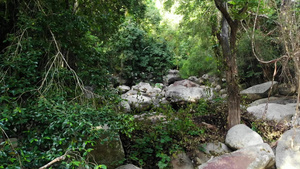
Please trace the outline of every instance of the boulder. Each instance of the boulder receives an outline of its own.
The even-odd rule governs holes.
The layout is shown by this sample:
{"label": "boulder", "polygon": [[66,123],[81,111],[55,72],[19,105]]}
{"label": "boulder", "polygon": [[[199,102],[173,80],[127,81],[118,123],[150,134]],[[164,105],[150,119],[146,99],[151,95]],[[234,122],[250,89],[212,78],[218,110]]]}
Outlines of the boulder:
{"label": "boulder", "polygon": [[165,89],[165,97],[171,101],[172,102],[178,102],[182,101],[191,102],[195,102],[200,99],[202,98],[207,99],[211,99],[213,96],[213,89],[207,87],[203,87],[191,81],[187,80],[181,80],[183,81],[178,81],[173,84],[169,86]]}
{"label": "boulder", "polygon": [[116,168],[117,169],[139,169],[141,168],[134,166],[136,165],[130,164],[126,164],[128,165],[123,165]]}
{"label": "boulder", "polygon": [[205,163],[206,162],[211,158],[211,155],[207,154],[204,152],[203,151],[203,150],[200,146],[199,150],[197,149],[195,149],[190,152],[189,151],[189,155],[193,161],[196,166],[198,166]]}
{"label": "boulder", "polygon": [[153,97],[162,98],[164,94],[163,93],[161,89],[156,87],[153,88],[145,93],[144,95],[149,97]]}
{"label": "boulder", "polygon": [[[129,90],[129,91],[122,95],[122,97],[130,95],[137,95],[139,92],[135,90]],[[141,93],[140,92],[140,94],[141,94]]]}
{"label": "boulder", "polygon": [[127,102],[129,101],[122,100],[119,104],[119,106],[120,110],[126,113],[131,112],[131,108],[129,103]]}
{"label": "boulder", "polygon": [[204,83],[204,79],[201,77],[197,79],[199,80],[195,82],[198,84],[203,85]]}
{"label": "boulder", "polygon": [[227,93],[226,89],[222,89],[218,92],[222,95],[225,94],[227,94]]}
{"label": "boulder", "polygon": [[218,92],[221,90],[221,86],[219,85],[218,84],[215,88],[215,91]]}
{"label": "boulder", "polygon": [[293,129],[286,131],[281,137],[278,142],[278,144],[276,150],[276,165],[277,169],[299,169],[300,165],[300,129],[297,129],[293,128]]}
{"label": "boulder", "polygon": [[273,152],[271,148],[268,144],[264,143],[260,144],[243,148],[234,152],[217,157],[198,167],[198,169],[268,169],[273,167],[275,162],[275,157]]}
{"label": "boulder", "polygon": [[125,85],[121,85],[116,88],[120,91],[121,94],[128,92],[130,89],[130,87]]}
{"label": "boulder", "polygon": [[[125,159],[125,155],[122,143],[120,139],[119,135],[117,135],[113,138],[109,138],[108,134],[103,134],[99,140],[92,148],[93,148],[93,150],[89,152],[88,157],[92,157],[90,158],[90,162],[95,162],[99,164],[103,164],[107,166],[108,169],[111,168],[115,168],[117,167],[117,163]],[[99,127],[96,127],[96,129],[99,129]],[[103,142],[102,143],[103,140],[108,140]]]}
{"label": "boulder", "polygon": [[231,128],[230,129],[227,134],[226,137],[225,141],[226,145],[233,149],[240,149],[246,147],[255,145],[263,143],[263,141],[260,135],[254,131],[250,129],[250,128],[243,124],[239,124],[237,125],[236,125]]}
{"label": "boulder", "polygon": [[283,84],[278,85],[278,93],[281,95],[286,96],[290,96],[295,94],[297,89],[297,86],[294,84],[283,83]]}
{"label": "boulder", "polygon": [[274,103],[269,103],[267,109],[266,114],[265,111],[266,104],[260,104],[256,106],[252,106],[247,108],[247,112],[254,115],[257,118],[262,119],[264,115],[267,120],[272,120],[285,124],[289,123],[291,120],[296,111],[295,112],[296,103],[286,104],[286,105]]}
{"label": "boulder", "polygon": [[153,106],[156,108],[163,107],[165,105],[169,104],[169,103],[168,99],[167,101],[166,98],[162,97],[164,98],[157,98],[153,99]]}
{"label": "boulder", "polygon": [[180,80],[182,81],[178,81],[174,82],[173,86],[183,86],[188,88],[195,87],[200,87],[200,85],[197,85],[199,84],[193,82],[189,80]]}
{"label": "boulder", "polygon": [[274,97],[265,98],[257,100],[251,103],[249,106],[256,106],[260,104],[273,103],[281,104],[285,105],[291,103],[295,103],[297,102],[297,98],[295,97],[290,96],[284,97],[276,97],[272,96]]}
{"label": "boulder", "polygon": [[132,90],[137,90],[135,91],[146,93],[152,90],[152,87],[149,83],[141,82],[139,84],[132,86]]}
{"label": "boulder", "polygon": [[142,110],[146,110],[146,109],[150,108],[150,107],[152,103],[152,99],[149,97],[148,97],[141,95],[136,94],[132,95],[128,95],[124,94],[120,97],[128,102],[131,107],[132,108],[142,111]]}
{"label": "boulder", "polygon": [[193,163],[192,162],[185,153],[180,153],[178,154],[173,156],[172,161],[171,159],[172,168],[175,169],[194,169]]}
{"label": "boulder", "polygon": [[162,91],[162,89],[160,87],[162,85],[158,84],[157,85],[158,87],[153,87],[148,83],[140,82],[140,83],[134,86],[132,86],[132,87],[131,94],[132,92],[132,91],[136,91],[136,94],[140,94],[144,96],[151,97],[157,97],[162,98],[164,94]]}
{"label": "boulder", "polygon": [[212,155],[213,156],[217,156],[222,155],[226,153],[230,153],[231,151],[225,144],[220,142],[215,142],[217,143],[207,143],[200,145],[202,151],[206,154]]}
{"label": "boulder", "polygon": [[179,71],[177,70],[169,70],[168,74],[162,79],[164,79],[164,83],[165,85],[169,85],[177,81],[182,80],[183,80],[180,76]]}
{"label": "boulder", "polygon": [[207,74],[203,74],[201,78],[205,80],[207,80],[211,77]]}
{"label": "boulder", "polygon": [[[272,85],[272,83],[271,81],[256,85],[241,91],[240,94],[247,97],[248,100],[252,101],[263,98],[267,97]],[[275,80],[273,83],[273,87],[271,95],[275,93],[274,91],[276,91],[277,87],[277,83]]]}
{"label": "boulder", "polygon": [[200,80],[195,76],[191,76],[187,79],[196,83]]}

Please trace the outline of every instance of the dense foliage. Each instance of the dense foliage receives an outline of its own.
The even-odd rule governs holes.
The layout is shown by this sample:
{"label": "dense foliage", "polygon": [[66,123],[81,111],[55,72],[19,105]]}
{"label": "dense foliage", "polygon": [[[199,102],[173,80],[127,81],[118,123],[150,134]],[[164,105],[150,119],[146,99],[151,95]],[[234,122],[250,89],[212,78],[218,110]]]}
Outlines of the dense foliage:
{"label": "dense foliage", "polygon": [[[198,76],[208,73],[223,77],[227,69],[219,41],[220,37],[221,15],[213,1],[200,1],[196,0],[184,1],[165,0],[164,7],[158,7],[158,0],[116,0],[112,1],[66,0],[36,0],[32,1],[12,0],[1,0],[0,6],[0,168],[38,168],[59,157],[65,158],[51,166],[55,168],[106,168],[105,165],[92,163],[88,155],[96,143],[113,139],[120,133],[125,144],[126,158],[117,163],[129,162],[145,168],[168,168],[171,158],[175,152],[188,150],[194,148],[195,144],[205,140],[209,130],[198,124],[197,120],[204,121],[208,114],[216,120],[222,119],[218,125],[224,127],[226,123],[224,104],[217,99],[211,103],[203,100],[193,104],[183,105],[165,105],[140,113],[163,115],[166,122],[156,123],[134,120],[133,114],[122,112],[118,107],[122,100],[114,88],[116,84],[126,84],[130,85],[143,81],[153,83],[162,82],[163,77],[170,68],[179,69],[182,77],[186,78],[193,75]],[[232,0],[226,2],[229,6],[231,17],[239,21],[239,27],[236,38],[236,47],[232,51],[237,52],[238,74],[242,87],[273,79],[273,72],[276,67],[281,76],[274,78],[285,82],[295,83],[295,75],[300,72],[296,65],[292,63],[294,54],[299,50],[299,2],[292,1],[286,7],[279,1],[256,1]],[[172,14],[179,23],[174,23],[165,14]],[[98,126],[107,126],[111,129],[107,132]],[[276,60],[266,64],[257,60],[265,61],[274,59]],[[17,138],[17,143],[11,142],[10,138]],[[289,56],[281,60],[275,59],[281,56]],[[209,118],[205,120],[216,123]],[[103,140],[103,135],[108,136]]]}
{"label": "dense foliage", "polygon": [[[66,153],[67,160],[58,165],[62,168],[71,168],[81,165],[91,166],[96,164],[86,163],[86,153],[92,150],[86,147],[93,145],[99,138],[103,130],[92,130],[92,127],[107,124],[112,130],[116,127],[116,132],[125,131],[131,131],[125,126],[121,126],[122,119],[131,121],[122,115],[115,114],[112,103],[118,103],[117,98],[108,88],[109,82],[107,78],[110,70],[109,59],[105,57],[105,40],[118,30],[118,26],[125,18],[125,12],[130,13],[138,18],[143,13],[144,5],[133,1],[123,1],[119,3],[109,2],[96,3],[90,1],[1,1],[1,7],[4,11],[0,15],[10,29],[1,27],[1,38],[6,37],[5,42],[1,43],[0,64],[1,85],[0,114],[1,139],[8,139],[1,144],[0,168],[37,168],[46,164],[55,158]],[[84,98],[87,91],[85,84],[97,88],[94,92],[101,93],[101,97],[91,103]],[[8,140],[13,137],[18,139],[18,146],[14,149]]]}
{"label": "dense foliage", "polygon": [[162,82],[163,76],[171,65],[172,53],[164,39],[156,39],[150,36],[141,28],[133,21],[130,19],[119,26],[119,30],[112,40],[112,50],[111,52],[115,59],[115,65],[121,66],[114,69],[118,71],[118,75],[124,78],[132,84],[140,81],[157,82]]}

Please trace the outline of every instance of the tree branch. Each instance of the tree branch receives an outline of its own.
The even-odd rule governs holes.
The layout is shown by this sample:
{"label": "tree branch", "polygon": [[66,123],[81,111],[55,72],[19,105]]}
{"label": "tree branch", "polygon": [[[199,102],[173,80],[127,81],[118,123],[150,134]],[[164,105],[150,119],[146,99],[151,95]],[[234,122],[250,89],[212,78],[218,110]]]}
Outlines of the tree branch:
{"label": "tree branch", "polygon": [[214,0],[216,6],[222,14],[227,21],[231,28],[232,25],[234,25],[234,20],[231,18],[229,13],[228,12],[227,7],[227,3],[222,1],[223,0]]}
{"label": "tree branch", "polygon": [[51,161],[47,164],[39,168],[40,169],[45,169],[52,165],[53,164],[60,161],[65,160],[66,157],[68,153],[68,150],[65,154],[59,157],[58,157]]}

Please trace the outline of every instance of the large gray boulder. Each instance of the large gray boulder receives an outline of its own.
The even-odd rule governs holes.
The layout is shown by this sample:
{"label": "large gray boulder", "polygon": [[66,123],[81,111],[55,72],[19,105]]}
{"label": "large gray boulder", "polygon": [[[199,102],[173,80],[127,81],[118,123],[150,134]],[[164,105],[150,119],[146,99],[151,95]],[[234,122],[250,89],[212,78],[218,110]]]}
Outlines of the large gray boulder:
{"label": "large gray boulder", "polygon": [[134,86],[132,86],[132,91],[135,91],[140,94],[147,97],[158,98],[163,98],[161,97],[165,94],[163,93],[161,88],[158,87],[161,85],[158,85],[154,87],[152,87],[149,83],[141,82],[140,83]]}
{"label": "large gray boulder", "polygon": [[239,124],[232,127],[227,133],[225,141],[226,145],[233,149],[240,149],[246,147],[255,145],[263,143],[263,141],[260,135],[254,131],[250,129],[250,128],[243,124]]}
{"label": "large gray boulder", "polygon": [[[241,91],[240,94],[247,97],[247,99],[252,101],[263,98],[267,97],[272,85],[272,83],[271,81],[256,85]],[[273,89],[271,95],[275,93],[274,91],[276,91],[278,82],[274,81],[273,84]]]}
{"label": "large gray boulder", "polygon": [[293,129],[286,131],[281,137],[278,142],[278,144],[276,150],[276,165],[277,169],[299,169],[300,167],[300,129],[297,129],[293,128]]}
{"label": "large gray boulder", "polygon": [[152,99],[149,97],[138,94],[129,95],[125,94],[124,94],[120,97],[125,100],[129,103],[129,104],[131,108],[142,111],[142,110],[146,110],[146,109],[150,108],[150,107],[152,104]]}
{"label": "large gray boulder", "polygon": [[165,89],[165,97],[171,101],[172,102],[178,102],[182,101],[191,102],[195,102],[200,99],[204,98],[205,99],[211,99],[213,96],[213,89],[203,86],[201,86],[189,80],[181,80],[183,81],[178,81],[173,84],[169,86]]}
{"label": "large gray boulder", "polygon": [[[149,83],[141,82],[140,83],[134,86],[132,86],[131,90],[130,90],[120,96],[123,100],[120,105],[121,109],[127,112],[131,111],[132,109],[135,110],[142,111],[146,110],[152,106],[158,107],[158,103],[162,103],[160,102],[166,103],[164,100],[164,91],[159,87],[162,87],[162,84],[158,84],[154,87],[152,87]],[[119,86],[119,90],[122,87],[122,89],[128,89],[128,88],[124,86]]]}
{"label": "large gray boulder", "polygon": [[137,90],[135,91],[146,93],[152,90],[152,86],[148,83],[144,82],[141,82],[136,85],[132,86],[132,90]]}
{"label": "large gray boulder", "polygon": [[141,168],[134,166],[136,165],[130,164],[126,164],[128,165],[123,165],[116,168],[117,169],[139,169]]}
{"label": "large gray boulder", "polygon": [[254,106],[261,105],[259,104],[273,103],[280,104],[284,105],[292,103],[297,103],[297,98],[292,96],[280,97],[276,97],[272,96],[272,97],[260,99],[258,100],[256,100],[250,104],[249,103],[249,107]]}
{"label": "large gray boulder", "polygon": [[275,162],[275,157],[273,152],[271,148],[268,144],[264,143],[262,144],[256,145],[243,148],[234,152],[217,157],[198,167],[198,169],[268,169],[273,167]]}
{"label": "large gray boulder", "polygon": [[273,120],[280,123],[285,124],[289,123],[291,121],[292,117],[295,113],[296,103],[292,103],[284,105],[282,104],[273,103],[269,103],[267,109],[267,110],[265,113],[266,104],[261,104],[254,106],[252,106],[247,108],[247,112],[255,116],[256,118],[261,119],[264,117],[268,120]]}
{"label": "large gray boulder", "polygon": [[121,85],[117,87],[118,91],[120,91],[121,94],[128,92],[130,89],[130,87],[125,85]]}

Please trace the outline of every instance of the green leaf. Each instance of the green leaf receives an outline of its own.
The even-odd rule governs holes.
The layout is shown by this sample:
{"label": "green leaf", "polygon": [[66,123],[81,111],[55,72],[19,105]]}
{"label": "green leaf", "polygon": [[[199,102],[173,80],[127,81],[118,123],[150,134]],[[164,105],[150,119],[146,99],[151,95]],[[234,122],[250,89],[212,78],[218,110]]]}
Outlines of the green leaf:
{"label": "green leaf", "polygon": [[236,5],[236,2],[232,1],[230,1],[226,2],[232,5]]}
{"label": "green leaf", "polygon": [[106,169],[108,168],[104,165],[97,165],[99,166],[95,166],[94,169]]}

